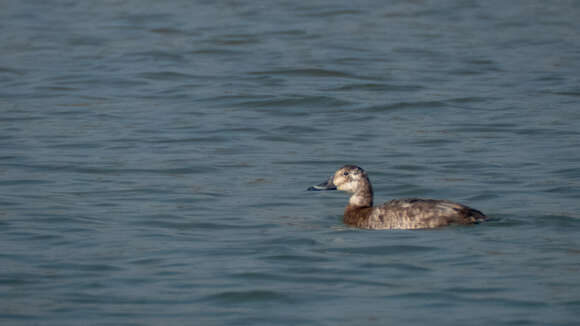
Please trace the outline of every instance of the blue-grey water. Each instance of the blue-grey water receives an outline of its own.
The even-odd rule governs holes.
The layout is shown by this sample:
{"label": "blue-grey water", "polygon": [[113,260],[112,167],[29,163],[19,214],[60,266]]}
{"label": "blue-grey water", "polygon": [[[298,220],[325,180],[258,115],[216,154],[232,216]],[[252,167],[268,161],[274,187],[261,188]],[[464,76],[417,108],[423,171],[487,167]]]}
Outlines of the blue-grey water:
{"label": "blue-grey water", "polygon": [[[136,1],[31,1],[7,0],[0,3],[0,325],[579,325],[580,308],[580,3],[576,1]],[[358,164],[368,171],[375,189],[375,203],[406,197],[442,198],[465,203],[493,217],[491,221],[474,226],[412,231],[364,231],[343,226],[341,219],[348,195],[335,192],[307,192],[306,187],[323,181],[342,164]]]}

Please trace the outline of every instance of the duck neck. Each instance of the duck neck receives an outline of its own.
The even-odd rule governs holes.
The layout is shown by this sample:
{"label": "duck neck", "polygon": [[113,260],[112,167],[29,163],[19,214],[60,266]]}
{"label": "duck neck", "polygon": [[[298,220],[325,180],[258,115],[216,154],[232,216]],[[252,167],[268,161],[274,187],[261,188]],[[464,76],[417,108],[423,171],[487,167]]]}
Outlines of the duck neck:
{"label": "duck neck", "polygon": [[350,197],[349,202],[349,207],[355,208],[372,207],[373,205],[373,192],[372,187],[369,182],[365,187],[359,189]]}

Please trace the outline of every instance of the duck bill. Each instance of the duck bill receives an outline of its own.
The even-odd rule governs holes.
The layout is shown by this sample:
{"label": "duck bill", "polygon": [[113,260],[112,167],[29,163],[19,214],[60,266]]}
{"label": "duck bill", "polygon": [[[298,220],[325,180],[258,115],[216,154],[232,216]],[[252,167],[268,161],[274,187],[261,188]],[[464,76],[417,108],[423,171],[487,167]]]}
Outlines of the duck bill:
{"label": "duck bill", "polygon": [[312,186],[307,189],[309,191],[316,191],[333,190],[337,190],[336,185],[334,185],[333,180],[333,176],[331,176],[328,180],[318,185]]}

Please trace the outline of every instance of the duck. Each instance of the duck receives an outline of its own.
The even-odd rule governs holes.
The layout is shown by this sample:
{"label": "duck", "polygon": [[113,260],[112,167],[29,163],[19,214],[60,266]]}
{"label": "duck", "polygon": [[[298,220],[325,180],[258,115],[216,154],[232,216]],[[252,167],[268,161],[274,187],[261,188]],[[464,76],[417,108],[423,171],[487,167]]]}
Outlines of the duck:
{"label": "duck", "polygon": [[446,200],[413,198],[395,199],[378,206],[373,206],[373,190],[367,172],[357,165],[345,165],[340,168],[325,182],[308,188],[309,191],[336,190],[344,191],[351,194],[348,204],[344,212],[343,220],[346,225],[363,229],[385,230],[392,229],[426,229],[437,228],[452,225],[464,225],[475,224],[483,221],[488,218],[480,211],[461,204]]}

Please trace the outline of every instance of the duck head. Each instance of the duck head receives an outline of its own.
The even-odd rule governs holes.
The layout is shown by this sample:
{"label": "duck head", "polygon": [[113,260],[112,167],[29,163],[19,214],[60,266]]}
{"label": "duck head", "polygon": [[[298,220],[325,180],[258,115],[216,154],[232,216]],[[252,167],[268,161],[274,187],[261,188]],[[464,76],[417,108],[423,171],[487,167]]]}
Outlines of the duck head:
{"label": "duck head", "polygon": [[367,173],[360,167],[353,165],[345,165],[339,169],[326,181],[318,185],[309,187],[308,190],[312,191],[331,190],[338,190],[353,193],[357,193],[366,190],[370,185]]}

